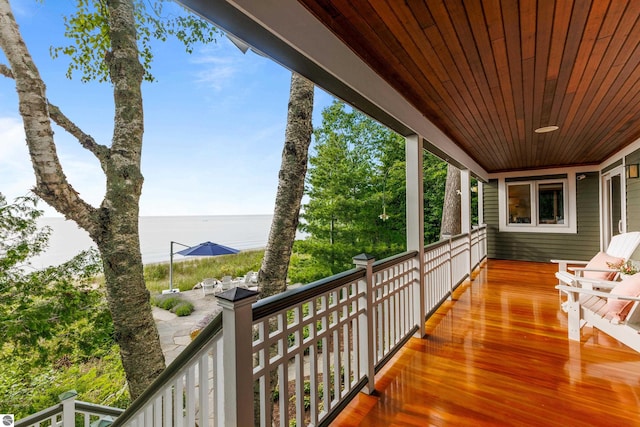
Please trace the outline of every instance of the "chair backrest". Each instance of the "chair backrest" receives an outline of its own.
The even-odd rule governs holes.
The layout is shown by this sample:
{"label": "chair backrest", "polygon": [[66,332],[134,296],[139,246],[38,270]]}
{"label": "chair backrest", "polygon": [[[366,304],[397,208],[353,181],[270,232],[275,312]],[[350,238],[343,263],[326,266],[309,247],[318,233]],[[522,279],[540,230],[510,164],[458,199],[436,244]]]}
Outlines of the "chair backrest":
{"label": "chair backrest", "polygon": [[631,232],[619,234],[613,237],[612,238],[606,252],[608,255],[621,258],[628,259],[630,258],[640,244],[640,232],[636,231],[637,232]]}
{"label": "chair backrest", "polygon": [[221,278],[221,282],[224,284],[227,284],[231,282],[232,278],[231,276],[227,275],[228,276],[224,276]]}

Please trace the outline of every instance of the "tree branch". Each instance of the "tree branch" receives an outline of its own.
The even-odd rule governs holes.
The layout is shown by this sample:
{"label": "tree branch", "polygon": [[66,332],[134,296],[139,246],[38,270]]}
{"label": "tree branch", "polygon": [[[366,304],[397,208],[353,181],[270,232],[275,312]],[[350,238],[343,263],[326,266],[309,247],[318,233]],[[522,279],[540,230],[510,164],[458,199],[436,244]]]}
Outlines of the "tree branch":
{"label": "tree branch", "polygon": [[9,67],[8,66],[4,64],[0,64],[0,74],[4,75],[4,76],[12,79],[14,78],[13,73]]}
{"label": "tree branch", "polygon": [[[50,118],[59,126],[78,139],[81,145],[86,149],[90,151],[97,157],[104,169],[104,162],[107,160],[109,153],[108,147],[98,144],[93,137],[85,133],[62,112],[59,107],[51,103],[47,100],[48,109]],[[8,78],[14,79],[14,75],[11,69],[6,64],[0,64],[0,74]]]}
{"label": "tree branch", "polygon": [[49,115],[54,122],[65,130],[70,134],[77,138],[81,145],[86,149],[92,152],[99,160],[104,170],[105,167],[104,163],[108,158],[110,151],[108,147],[98,144],[93,137],[85,133],[65,115],[61,111],[57,106],[48,102]]}
{"label": "tree branch", "polygon": [[8,73],[15,79],[20,113],[23,120],[27,144],[36,179],[36,185],[33,191],[50,205],[83,228],[91,234],[99,225],[92,217],[95,211],[94,207],[84,201],[66,179],[56,151],[46,97],[46,88],[21,35],[10,6],[8,0],[0,0],[0,46],[11,68],[1,67],[1,71],[6,77]]}

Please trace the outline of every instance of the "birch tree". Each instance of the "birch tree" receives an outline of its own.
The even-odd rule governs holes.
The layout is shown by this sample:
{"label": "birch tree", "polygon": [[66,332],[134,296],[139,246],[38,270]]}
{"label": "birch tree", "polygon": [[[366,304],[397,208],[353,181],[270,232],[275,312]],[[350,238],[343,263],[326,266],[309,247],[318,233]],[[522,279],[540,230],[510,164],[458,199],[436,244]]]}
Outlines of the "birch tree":
{"label": "birch tree", "polygon": [[304,185],[307,167],[308,152],[311,141],[313,104],[314,98],[314,84],[296,73],[292,73],[285,139],[283,151],[274,213],[268,241],[258,278],[260,294],[262,298],[282,292],[286,289],[286,281],[289,263],[298,225],[301,203],[304,192]]}
{"label": "birch tree", "polygon": [[[153,28],[141,26],[136,17],[141,18],[144,3],[131,0],[78,0],[76,14],[66,21],[67,35],[76,38],[77,45],[54,52],[71,55],[70,73],[75,70],[84,71],[83,79],[108,80],[113,87],[114,113],[114,129],[110,145],[101,144],[80,128],[47,98],[46,87],[23,39],[8,0],[0,0],[0,46],[9,64],[0,64],[0,75],[14,79],[29,152],[36,180],[33,191],[47,203],[87,232],[96,245],[102,259],[108,305],[113,319],[115,334],[132,398],[136,398],[165,367],[164,359],[144,280],[138,229],[139,203],[143,182],[140,166],[143,136],[143,108],[141,86],[143,79],[153,79],[146,68],[150,65],[149,39],[153,36],[162,39],[173,31],[165,27],[154,33],[162,23],[152,16],[150,20],[138,19]],[[52,121],[75,137],[82,146],[96,157],[106,178],[106,189],[101,204],[95,207],[86,202],[67,179],[57,154]],[[195,24],[195,38],[205,28]],[[183,33],[173,32],[179,38],[188,39]]]}
{"label": "birch tree", "polygon": [[441,231],[440,235],[441,239],[446,235],[454,236],[461,233],[461,208],[460,185],[461,181],[460,170],[453,165],[449,164],[447,168],[447,174],[443,207],[442,214]]}

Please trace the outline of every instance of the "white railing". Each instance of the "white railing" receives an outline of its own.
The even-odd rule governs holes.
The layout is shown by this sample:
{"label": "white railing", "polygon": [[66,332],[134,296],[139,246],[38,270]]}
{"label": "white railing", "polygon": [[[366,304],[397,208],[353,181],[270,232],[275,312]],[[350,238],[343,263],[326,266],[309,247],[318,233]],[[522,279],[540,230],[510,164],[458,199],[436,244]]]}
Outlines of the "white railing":
{"label": "white railing", "polygon": [[375,375],[405,342],[419,330],[425,319],[421,313],[430,313],[437,308],[486,256],[486,227],[478,227],[469,234],[457,236],[426,247],[422,268],[415,250],[377,262],[364,254],[354,258],[355,269],[256,302],[257,293],[243,289],[235,289],[217,295],[223,311],[165,371],[156,381],[113,425],[164,427],[203,425],[220,426],[327,425],[359,391],[372,392],[375,388]]}
{"label": "white railing", "polygon": [[75,393],[70,393],[70,395],[58,404],[15,422],[15,427],[74,427],[78,425],[89,427],[91,423],[95,423],[101,420],[115,420],[124,410],[75,400]]}
{"label": "white railing", "polygon": [[126,425],[139,426],[186,426],[224,425],[222,406],[225,400],[223,396],[224,372],[222,365],[222,347],[223,343],[222,318],[218,316],[196,337],[189,347],[189,352],[183,352],[176,359],[161,375],[155,382],[156,387],[151,387],[126,410],[132,414]]}
{"label": "white railing", "polygon": [[414,302],[419,300],[419,266],[415,253],[409,253],[390,258],[381,262],[375,263],[373,267],[372,310],[373,319],[371,320],[374,330],[374,342],[373,347],[376,370],[379,364],[387,359],[404,340],[415,332],[419,317],[419,308]]}
{"label": "white railing", "polygon": [[486,242],[487,232],[486,225],[481,227],[477,227],[472,230],[471,237],[471,264],[473,268],[477,267],[483,258],[484,259],[486,257],[487,251]]}
{"label": "white railing", "polygon": [[[254,367],[253,378],[259,390],[261,404],[257,415],[262,426],[271,425],[271,420],[279,420],[278,425],[289,426],[292,419],[298,425],[316,425],[351,392],[367,377],[366,349],[367,323],[360,320],[366,315],[364,270],[354,270],[329,283],[331,288],[325,289],[322,282],[311,292],[301,292],[291,296],[291,303],[281,309],[278,297],[259,302],[255,310],[253,326],[257,331],[253,343]],[[267,398],[275,393],[278,397],[271,401]]]}

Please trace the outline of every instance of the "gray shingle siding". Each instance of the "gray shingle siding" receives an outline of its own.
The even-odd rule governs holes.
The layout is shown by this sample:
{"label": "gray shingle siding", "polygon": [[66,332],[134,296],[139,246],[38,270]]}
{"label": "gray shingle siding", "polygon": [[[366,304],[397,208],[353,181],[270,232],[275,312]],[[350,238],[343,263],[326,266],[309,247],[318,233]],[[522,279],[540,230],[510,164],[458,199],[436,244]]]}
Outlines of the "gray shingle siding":
{"label": "gray shingle siding", "polygon": [[[628,179],[626,191],[627,193],[627,227],[628,231],[635,231],[640,230],[640,178],[636,179]],[[626,157],[626,164],[640,163],[640,150],[639,150]]]}
{"label": "gray shingle siding", "polygon": [[585,173],[586,178],[576,182],[577,194],[576,198],[577,208],[577,234],[499,232],[498,211],[498,180],[491,180],[483,186],[484,190],[484,219],[488,229],[488,254],[489,258],[547,262],[552,258],[567,259],[590,259],[599,249],[600,234],[599,217],[599,174],[595,172]]}

